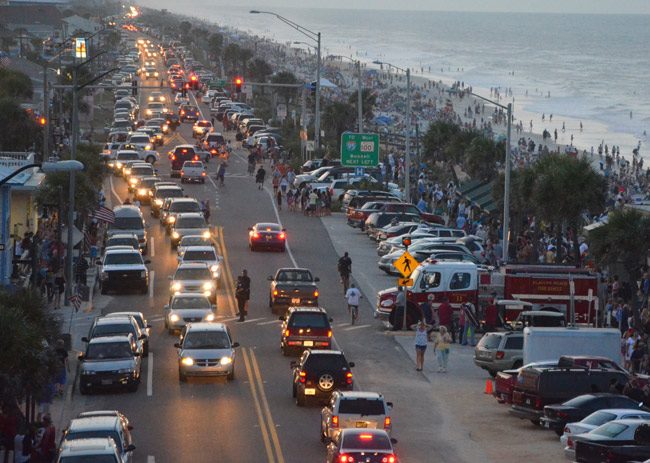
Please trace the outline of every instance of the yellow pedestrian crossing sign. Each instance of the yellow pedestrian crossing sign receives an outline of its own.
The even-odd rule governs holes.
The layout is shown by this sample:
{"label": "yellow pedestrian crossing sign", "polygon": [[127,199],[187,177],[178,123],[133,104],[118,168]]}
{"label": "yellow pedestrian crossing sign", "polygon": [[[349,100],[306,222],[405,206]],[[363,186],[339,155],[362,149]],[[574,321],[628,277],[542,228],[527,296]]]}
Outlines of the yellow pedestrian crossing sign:
{"label": "yellow pedestrian crossing sign", "polygon": [[419,263],[415,258],[408,253],[406,250],[399,258],[393,261],[393,264],[396,268],[402,275],[405,278],[409,278],[413,271],[418,267]]}

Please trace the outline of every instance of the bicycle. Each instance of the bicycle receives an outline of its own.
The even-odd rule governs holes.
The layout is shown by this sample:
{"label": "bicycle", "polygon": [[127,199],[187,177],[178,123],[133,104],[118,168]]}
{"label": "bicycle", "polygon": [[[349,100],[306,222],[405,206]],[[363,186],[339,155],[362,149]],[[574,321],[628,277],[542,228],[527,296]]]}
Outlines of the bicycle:
{"label": "bicycle", "polygon": [[351,325],[354,325],[356,321],[358,318],[358,314],[359,310],[357,305],[349,305],[348,303],[348,311],[350,312],[351,318]]}

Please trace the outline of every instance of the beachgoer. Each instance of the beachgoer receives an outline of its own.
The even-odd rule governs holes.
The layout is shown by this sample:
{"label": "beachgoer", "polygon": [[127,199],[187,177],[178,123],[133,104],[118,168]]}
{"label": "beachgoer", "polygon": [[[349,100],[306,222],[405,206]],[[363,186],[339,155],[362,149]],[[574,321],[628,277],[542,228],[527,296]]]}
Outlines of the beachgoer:
{"label": "beachgoer", "polygon": [[422,371],[424,364],[424,357],[428,344],[428,330],[429,326],[423,320],[419,320],[416,325],[412,326],[415,330],[415,340],[416,362],[416,371]]}
{"label": "beachgoer", "polygon": [[445,326],[439,326],[439,332],[436,336],[434,343],[434,352],[436,352],[439,367],[437,372],[447,372],[449,352],[450,352],[450,343],[452,340]]}

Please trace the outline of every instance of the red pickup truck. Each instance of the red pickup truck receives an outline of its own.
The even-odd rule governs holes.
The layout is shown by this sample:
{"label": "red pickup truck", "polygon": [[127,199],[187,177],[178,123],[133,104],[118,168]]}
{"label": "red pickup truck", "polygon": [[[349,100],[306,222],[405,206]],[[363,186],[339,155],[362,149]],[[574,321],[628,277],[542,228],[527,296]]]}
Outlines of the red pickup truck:
{"label": "red pickup truck", "polygon": [[349,207],[347,213],[347,224],[355,228],[360,228],[363,230],[364,224],[369,215],[376,212],[394,212],[407,213],[419,215],[421,219],[427,222],[441,225],[445,225],[444,219],[438,215],[421,212],[414,204],[406,203],[379,201],[373,201],[365,204],[359,209]]}

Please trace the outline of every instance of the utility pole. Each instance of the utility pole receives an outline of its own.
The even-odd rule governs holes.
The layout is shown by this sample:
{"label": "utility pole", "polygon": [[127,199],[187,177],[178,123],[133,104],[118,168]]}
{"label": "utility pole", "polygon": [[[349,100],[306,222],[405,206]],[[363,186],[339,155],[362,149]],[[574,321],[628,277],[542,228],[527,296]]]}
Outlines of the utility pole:
{"label": "utility pole", "polygon": [[358,132],[363,134],[363,111],[362,102],[363,98],[362,93],[362,76],[361,63],[358,59],[356,63],[358,74]]}
{"label": "utility pole", "polygon": [[[76,177],[75,172],[71,172],[70,174],[67,229],[67,257],[65,275],[66,284],[65,285],[65,298],[64,305],[70,305],[70,298],[72,295],[72,285],[74,277],[73,266],[73,256],[74,248],[73,237]],[[70,159],[75,161],[76,157],[78,124],[78,75],[76,61],[73,65],[72,110],[72,120],[71,122],[72,128],[70,148]]]}
{"label": "utility pole", "polygon": [[46,161],[49,157],[49,132],[50,128],[49,105],[49,97],[48,86],[47,73],[48,69],[46,64],[43,64],[43,116],[45,119],[45,123],[43,127],[43,145],[42,156],[41,161]]}
{"label": "utility pole", "polygon": [[406,129],[405,148],[406,152],[405,157],[405,178],[404,183],[406,202],[411,202],[410,181],[410,144],[411,122],[411,89],[410,68],[406,68],[407,90],[407,96],[406,119]]}
{"label": "utility pole", "polygon": [[507,104],[507,135],[505,161],[504,188],[504,196],[503,241],[503,249],[502,260],[504,265],[508,263],[509,257],[509,230],[510,214],[509,210],[510,202],[510,191],[511,169],[511,137],[512,115],[512,103]]}
{"label": "utility pole", "polygon": [[319,31],[317,34],[317,74],[315,94],[316,101],[315,104],[315,119],[314,123],[315,129],[315,136],[314,140],[316,149],[320,156],[320,151],[321,145],[320,141],[321,135],[320,124],[321,120],[320,113],[321,73],[321,34]]}

